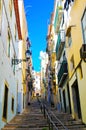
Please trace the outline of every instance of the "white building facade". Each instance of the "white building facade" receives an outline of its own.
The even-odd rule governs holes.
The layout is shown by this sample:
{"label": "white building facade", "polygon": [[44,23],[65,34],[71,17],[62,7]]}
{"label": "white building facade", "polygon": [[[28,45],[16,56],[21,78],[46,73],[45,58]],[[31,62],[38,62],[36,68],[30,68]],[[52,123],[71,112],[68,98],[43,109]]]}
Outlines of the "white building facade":
{"label": "white building facade", "polygon": [[16,22],[16,18],[14,5],[14,1],[12,0],[0,0],[0,129],[16,115],[17,111],[17,96],[18,86],[17,71],[16,73],[17,68],[18,67],[13,64],[12,63],[12,59],[17,58],[18,58],[18,40],[22,39],[21,38],[21,35],[18,29],[18,26]]}
{"label": "white building facade", "polygon": [[[24,62],[22,62],[18,64],[17,67],[17,73],[18,77],[17,75],[18,83],[18,113],[21,113],[24,109],[26,106],[26,80],[25,82],[26,78],[25,80],[26,76],[26,71],[25,73],[27,66],[26,68],[26,63]],[[26,19],[24,8],[24,4],[23,0],[19,0],[21,1],[18,1],[19,12],[20,22],[20,26],[21,30],[22,40],[19,40],[18,43],[18,51],[19,49],[18,53],[19,51],[18,55],[18,58],[21,59],[26,59],[25,53],[27,45],[26,42],[26,40],[28,36],[27,24]]]}

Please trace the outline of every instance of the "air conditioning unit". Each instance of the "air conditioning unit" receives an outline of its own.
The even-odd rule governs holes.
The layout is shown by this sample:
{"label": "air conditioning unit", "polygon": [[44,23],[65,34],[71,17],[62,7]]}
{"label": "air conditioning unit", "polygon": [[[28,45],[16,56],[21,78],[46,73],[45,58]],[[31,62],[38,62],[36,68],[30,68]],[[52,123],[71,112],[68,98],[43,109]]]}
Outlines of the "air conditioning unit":
{"label": "air conditioning unit", "polygon": [[80,55],[81,59],[85,59],[86,57],[86,44],[82,44],[82,46],[80,50]]}

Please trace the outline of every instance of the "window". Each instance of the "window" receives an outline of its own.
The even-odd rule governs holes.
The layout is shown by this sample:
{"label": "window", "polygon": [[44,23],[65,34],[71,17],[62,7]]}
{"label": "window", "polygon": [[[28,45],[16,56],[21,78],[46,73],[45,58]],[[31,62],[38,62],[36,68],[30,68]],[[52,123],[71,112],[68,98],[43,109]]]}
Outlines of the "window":
{"label": "window", "polygon": [[2,0],[0,0],[0,15],[1,17],[2,5]]}
{"label": "window", "polygon": [[[15,63],[13,66],[13,72],[15,76]],[[14,58],[15,60],[15,56],[14,54]]]}
{"label": "window", "polygon": [[1,10],[1,0],[0,2],[0,12]]}
{"label": "window", "polygon": [[69,32],[68,37],[68,45],[70,46],[72,42],[71,32]]}
{"label": "window", "polygon": [[64,20],[64,14],[63,12],[62,23],[62,28],[63,26],[65,21]]}
{"label": "window", "polygon": [[74,57],[73,54],[70,60],[70,66],[71,72],[74,68]]}
{"label": "window", "polygon": [[3,113],[3,119],[5,119],[6,121],[7,117],[7,107],[8,103],[7,105],[8,101],[8,88],[6,84],[5,85],[5,89],[4,96],[4,100]]}
{"label": "window", "polygon": [[63,57],[63,61],[67,61],[65,52],[64,50]]}
{"label": "window", "polygon": [[24,93],[23,95],[23,110],[24,108]]}
{"label": "window", "polygon": [[11,108],[12,112],[14,112],[14,97],[12,97],[12,101]]}
{"label": "window", "polygon": [[15,40],[17,39],[17,28],[15,23],[15,28],[14,32]]}
{"label": "window", "polygon": [[86,8],[85,10],[81,20],[82,27],[83,39],[85,45],[86,43]]}
{"label": "window", "polygon": [[81,65],[80,63],[79,69],[78,67],[79,71],[80,79],[84,78],[83,77],[83,74]]}
{"label": "window", "polygon": [[2,15],[2,0],[0,0],[0,34],[1,32],[1,27]]}
{"label": "window", "polygon": [[12,9],[13,1],[11,0],[9,2],[9,7],[10,13],[10,17],[12,17]]}
{"label": "window", "polygon": [[10,41],[11,41],[9,28],[8,29],[8,40],[7,53],[8,57],[10,57]]}

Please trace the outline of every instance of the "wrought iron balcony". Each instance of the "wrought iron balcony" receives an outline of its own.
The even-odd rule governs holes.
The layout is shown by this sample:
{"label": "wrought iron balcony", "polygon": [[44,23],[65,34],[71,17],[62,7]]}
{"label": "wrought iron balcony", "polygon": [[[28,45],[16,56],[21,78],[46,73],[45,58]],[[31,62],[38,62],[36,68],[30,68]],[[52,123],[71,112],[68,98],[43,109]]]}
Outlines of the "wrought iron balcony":
{"label": "wrought iron balcony", "polygon": [[31,69],[29,65],[26,69],[27,74],[28,73],[31,73]]}
{"label": "wrought iron balcony", "polygon": [[30,58],[30,57],[32,54],[31,50],[27,49],[26,52],[26,57]]}
{"label": "wrought iron balcony", "polygon": [[67,61],[63,61],[61,64],[60,71],[59,69],[58,76],[58,81],[59,87],[61,87],[65,80],[68,74]]}
{"label": "wrought iron balcony", "polygon": [[86,44],[82,44],[80,51],[80,55],[81,59],[84,59],[85,61],[86,57]]}
{"label": "wrought iron balcony", "polygon": [[57,60],[59,60],[63,50],[65,43],[65,33],[63,29],[61,32],[60,30],[60,34],[59,32],[57,41],[56,50],[56,56]]}

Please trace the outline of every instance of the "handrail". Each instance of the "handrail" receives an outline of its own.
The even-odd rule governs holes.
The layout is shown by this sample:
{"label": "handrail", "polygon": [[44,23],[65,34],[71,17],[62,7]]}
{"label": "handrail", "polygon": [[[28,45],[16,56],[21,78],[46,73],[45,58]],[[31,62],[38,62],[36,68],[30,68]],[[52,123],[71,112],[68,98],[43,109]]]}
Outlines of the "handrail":
{"label": "handrail", "polygon": [[[49,110],[55,119],[58,120],[58,121],[62,126],[65,130],[68,130],[68,128],[64,126],[64,124],[60,121],[62,120],[59,120],[51,110]],[[44,105],[46,109],[46,105],[44,103]]]}
{"label": "handrail", "polygon": [[[39,98],[37,97],[39,103],[40,104],[41,112],[43,112],[44,116],[46,118],[47,115],[47,119],[49,124],[49,130],[50,130],[50,125],[52,125],[52,130],[53,130],[53,126],[55,128],[55,130],[58,130],[57,126],[55,125],[55,123],[53,122],[52,117],[53,116],[61,125],[65,130],[68,130],[68,128],[66,126],[64,126],[64,124],[61,122],[61,120],[58,119],[53,112],[50,109],[47,108],[45,103],[45,104],[40,101]],[[52,116],[49,115],[49,112],[52,114]],[[50,111],[48,112],[48,111]],[[43,111],[42,111],[43,110]]]}
{"label": "handrail", "polygon": [[[58,129],[55,124],[52,120],[47,110],[45,110],[46,112],[46,116],[47,114],[48,119],[50,122],[50,124],[52,124],[52,127],[54,126],[55,129],[58,130]],[[49,129],[50,129],[50,128],[49,127]],[[53,130],[54,129],[52,129],[52,130]],[[49,125],[49,126],[50,126],[50,125]]]}
{"label": "handrail", "polygon": [[52,111],[50,111],[57,121],[58,120],[58,122],[62,125],[65,130],[68,130],[68,128],[62,123],[60,119],[59,120]]}

